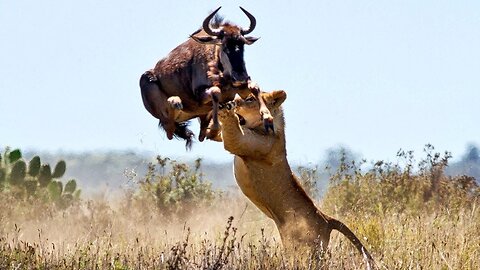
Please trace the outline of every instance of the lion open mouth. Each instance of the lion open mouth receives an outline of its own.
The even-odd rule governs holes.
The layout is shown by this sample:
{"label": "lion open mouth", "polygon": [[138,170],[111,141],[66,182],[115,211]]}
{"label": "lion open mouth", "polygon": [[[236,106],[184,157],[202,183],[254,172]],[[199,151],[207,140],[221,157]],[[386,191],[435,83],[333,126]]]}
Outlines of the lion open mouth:
{"label": "lion open mouth", "polygon": [[238,116],[240,125],[242,125],[242,126],[246,124],[246,121],[244,117],[239,114],[236,115]]}

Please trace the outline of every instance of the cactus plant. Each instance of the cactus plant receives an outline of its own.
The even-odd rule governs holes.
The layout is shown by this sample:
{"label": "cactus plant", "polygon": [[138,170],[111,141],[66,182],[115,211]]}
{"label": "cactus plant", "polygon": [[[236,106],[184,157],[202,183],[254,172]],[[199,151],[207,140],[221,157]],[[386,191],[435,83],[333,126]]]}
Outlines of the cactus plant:
{"label": "cactus plant", "polygon": [[0,168],[0,183],[5,182],[6,178],[7,175],[6,170],[5,168]]}
{"label": "cactus plant", "polygon": [[63,160],[62,160],[58,162],[57,163],[54,169],[54,171],[52,177],[53,178],[61,178],[64,174],[66,170],[66,162]]}
{"label": "cactus plant", "polygon": [[62,192],[62,188],[60,184],[62,183],[57,181],[56,181],[52,181],[48,184],[47,188],[50,196],[53,201],[57,201],[61,198]]}
{"label": "cactus plant", "polygon": [[30,160],[28,168],[28,173],[29,175],[34,177],[38,175],[40,170],[41,163],[40,158],[39,156],[35,156]]}
{"label": "cactus plant", "polygon": [[38,184],[39,183],[35,180],[26,180],[24,183],[26,191],[28,196],[32,196],[36,192]]}
{"label": "cactus plant", "polygon": [[18,185],[23,183],[25,179],[26,175],[26,163],[22,160],[17,160],[14,164],[10,173],[9,182],[13,185]]}
{"label": "cactus plant", "polygon": [[40,186],[44,187],[48,186],[52,179],[52,175],[50,165],[48,164],[42,164],[40,170],[38,177],[38,181],[40,185]]}
{"label": "cactus plant", "polygon": [[74,193],[73,195],[76,200],[80,199],[81,191],[80,189],[77,189]]}
{"label": "cactus plant", "polygon": [[75,180],[74,179],[70,179],[72,180],[69,180],[65,186],[64,191],[66,193],[74,194],[73,193],[75,192],[76,188],[77,185]]}
{"label": "cactus plant", "polygon": [[9,152],[9,162],[12,163],[13,163],[18,160],[22,157],[21,151],[19,149],[15,149],[15,150]]}
{"label": "cactus plant", "polygon": [[[22,157],[21,151],[17,149],[10,151],[10,148],[6,147],[3,153],[0,153],[0,192],[11,192],[16,198],[23,199],[33,197],[43,199],[44,203],[53,202],[57,207],[65,209],[70,206],[74,201],[79,200],[80,192],[77,188],[77,182],[73,179],[69,180],[65,185],[61,182],[59,178],[63,177],[66,171],[66,165],[65,161],[61,160],[57,163],[53,171],[49,164],[41,164],[41,160],[39,156],[35,156],[27,163]],[[30,200],[33,202],[38,202],[38,200]]]}
{"label": "cactus plant", "polygon": [[58,186],[59,191],[62,193],[63,193],[63,183],[60,181],[56,181],[56,182]]}

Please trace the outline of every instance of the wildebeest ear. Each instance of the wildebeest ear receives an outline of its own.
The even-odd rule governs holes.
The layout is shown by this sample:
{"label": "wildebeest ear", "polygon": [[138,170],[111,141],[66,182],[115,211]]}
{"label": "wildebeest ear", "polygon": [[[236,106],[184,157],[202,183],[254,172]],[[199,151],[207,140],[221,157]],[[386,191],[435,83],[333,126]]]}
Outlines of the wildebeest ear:
{"label": "wildebeest ear", "polygon": [[246,42],[247,40],[246,44],[249,45],[253,44],[253,43],[259,39],[259,36],[258,38],[256,37],[246,36],[248,37],[245,37]]}
{"label": "wildebeest ear", "polygon": [[190,37],[197,42],[204,44],[216,44],[220,42],[221,42],[218,38],[210,36],[197,36],[191,35]]}

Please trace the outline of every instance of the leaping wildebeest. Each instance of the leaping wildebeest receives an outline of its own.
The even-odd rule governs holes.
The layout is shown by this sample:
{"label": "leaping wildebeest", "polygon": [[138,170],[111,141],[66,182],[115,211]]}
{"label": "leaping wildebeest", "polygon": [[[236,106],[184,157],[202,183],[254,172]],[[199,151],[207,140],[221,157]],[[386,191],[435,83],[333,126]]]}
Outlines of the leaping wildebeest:
{"label": "leaping wildebeest", "polygon": [[220,104],[233,100],[237,93],[244,99],[252,92],[261,103],[260,113],[266,129],[273,128],[273,119],[260,94],[260,89],[250,78],[245,67],[244,54],[244,45],[252,45],[259,38],[245,36],[253,31],[256,25],[256,18],[240,6],[240,8],[250,20],[250,27],[242,28],[232,23],[224,21],[221,17],[215,15],[221,7],[219,7],[204,19],[202,27],[191,35],[189,39],[175,48],[164,58],[159,61],[154,68],[144,73],[140,79],[140,85],[143,102],[145,107],[155,118],[159,119],[159,124],[165,131],[169,140],[176,137],[185,139],[187,148],[191,146],[193,134],[187,127],[188,120],[199,117],[200,123],[199,142],[206,138],[214,140],[220,140],[220,126],[217,115]]}

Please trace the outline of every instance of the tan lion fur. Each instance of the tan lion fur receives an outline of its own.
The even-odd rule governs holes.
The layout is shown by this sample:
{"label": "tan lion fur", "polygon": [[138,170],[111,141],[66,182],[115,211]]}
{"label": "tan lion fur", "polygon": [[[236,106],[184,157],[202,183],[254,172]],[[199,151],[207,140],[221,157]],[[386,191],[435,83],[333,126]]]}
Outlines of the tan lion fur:
{"label": "tan lion fur", "polygon": [[285,122],[281,105],[286,98],[286,93],[282,91],[275,91],[261,94],[274,119],[275,132],[266,133],[259,112],[259,102],[251,95],[245,100],[237,97],[235,109],[227,109],[221,110],[219,116],[222,126],[222,137],[225,149],[234,155],[234,173],[236,180],[242,191],[259,209],[269,217],[273,219],[279,231],[283,245],[287,248],[316,248],[320,247],[325,250],[329,242],[332,229],[337,230],[344,234],[369,261],[373,262],[372,258],[360,241],[348,227],[341,222],[322,213],[306,193],[293,173],[287,160],[285,133]]}

